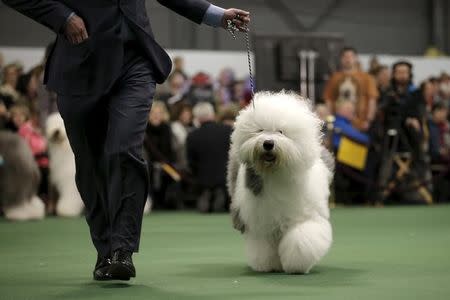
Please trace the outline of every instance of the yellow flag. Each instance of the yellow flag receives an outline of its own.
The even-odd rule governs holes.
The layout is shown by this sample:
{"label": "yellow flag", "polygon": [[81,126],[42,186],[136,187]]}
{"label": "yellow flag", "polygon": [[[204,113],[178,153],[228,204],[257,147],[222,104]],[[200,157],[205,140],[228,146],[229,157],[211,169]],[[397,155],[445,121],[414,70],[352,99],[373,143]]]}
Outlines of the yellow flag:
{"label": "yellow flag", "polygon": [[366,145],[355,142],[344,136],[341,136],[339,148],[337,154],[337,161],[341,163],[362,171],[365,169],[367,156],[368,152],[368,148]]}

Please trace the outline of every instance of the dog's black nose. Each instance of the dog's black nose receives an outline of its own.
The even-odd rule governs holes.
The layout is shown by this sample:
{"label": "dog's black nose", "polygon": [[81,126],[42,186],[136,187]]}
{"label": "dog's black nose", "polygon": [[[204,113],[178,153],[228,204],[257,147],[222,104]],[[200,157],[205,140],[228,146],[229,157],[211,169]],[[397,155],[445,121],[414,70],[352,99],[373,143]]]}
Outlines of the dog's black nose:
{"label": "dog's black nose", "polygon": [[264,150],[269,151],[271,151],[274,147],[274,141],[272,140],[265,140],[263,144],[263,146]]}

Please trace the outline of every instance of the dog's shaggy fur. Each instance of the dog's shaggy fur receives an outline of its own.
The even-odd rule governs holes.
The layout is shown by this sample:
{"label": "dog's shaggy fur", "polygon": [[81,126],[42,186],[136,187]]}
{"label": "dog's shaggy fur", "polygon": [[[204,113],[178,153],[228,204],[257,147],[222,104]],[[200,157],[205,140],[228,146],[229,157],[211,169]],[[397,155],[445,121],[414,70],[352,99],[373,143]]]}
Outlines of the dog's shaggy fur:
{"label": "dog's shaggy fur", "polygon": [[45,207],[43,202],[37,195],[38,186],[40,181],[40,172],[29,147],[23,139],[16,134],[8,132],[0,132],[0,205],[7,219],[15,221],[20,221],[42,219],[45,217]]}
{"label": "dog's shaggy fur", "polygon": [[68,140],[63,120],[57,112],[48,117],[46,127],[46,135],[49,142],[50,176],[50,183],[57,189],[59,196],[56,206],[56,213],[58,216],[69,217],[74,217],[78,216],[82,213],[84,206],[81,198],[75,183],[75,159]]}
{"label": "dog's shaggy fur", "polygon": [[251,104],[239,114],[235,124],[229,158],[227,183],[232,200],[231,208],[234,227],[244,234],[249,265],[253,270],[262,272],[281,271],[289,273],[307,273],[328,251],[332,242],[332,230],[329,220],[328,198],[329,194],[329,185],[332,178],[333,160],[329,153],[321,145],[321,121],[311,110],[310,103],[296,94],[283,92],[277,93],[262,92],[255,95],[254,99],[255,107]]}

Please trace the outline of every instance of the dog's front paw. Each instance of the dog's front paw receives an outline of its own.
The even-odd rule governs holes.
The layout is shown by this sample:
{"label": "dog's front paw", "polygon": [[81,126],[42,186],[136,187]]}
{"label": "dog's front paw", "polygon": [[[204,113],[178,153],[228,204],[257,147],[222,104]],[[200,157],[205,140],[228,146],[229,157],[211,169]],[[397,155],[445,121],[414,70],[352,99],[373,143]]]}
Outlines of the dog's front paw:
{"label": "dog's front paw", "polygon": [[237,209],[232,208],[231,211],[232,222],[233,228],[241,232],[242,235],[245,231],[245,225],[241,218],[239,214],[239,210]]}

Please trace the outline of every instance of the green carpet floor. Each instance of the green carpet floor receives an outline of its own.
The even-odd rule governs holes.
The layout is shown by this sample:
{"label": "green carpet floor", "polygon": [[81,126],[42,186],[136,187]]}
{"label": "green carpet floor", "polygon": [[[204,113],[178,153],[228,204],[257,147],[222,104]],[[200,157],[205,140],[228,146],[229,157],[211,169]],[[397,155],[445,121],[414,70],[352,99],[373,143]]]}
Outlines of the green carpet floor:
{"label": "green carpet floor", "polygon": [[426,207],[358,208],[339,208],[332,211],[335,242],[328,256],[308,275],[256,274],[246,267],[243,251],[243,242],[239,234],[231,229],[228,215],[199,215],[195,213],[155,213],[145,218],[140,253],[134,256],[138,277],[128,283],[98,283],[91,280],[91,271],[96,257],[88,236],[87,226],[83,219],[69,220],[51,218],[41,222],[19,223],[9,223],[0,218],[0,299],[150,299],[190,299],[194,300],[245,299],[433,299],[450,299],[450,206]]}

